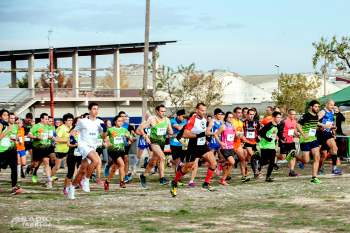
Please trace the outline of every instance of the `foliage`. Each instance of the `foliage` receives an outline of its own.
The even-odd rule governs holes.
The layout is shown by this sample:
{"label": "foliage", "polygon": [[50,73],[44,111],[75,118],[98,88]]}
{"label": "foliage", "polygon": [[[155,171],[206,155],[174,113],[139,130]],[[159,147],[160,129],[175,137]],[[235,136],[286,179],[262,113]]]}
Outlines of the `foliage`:
{"label": "foliage", "polygon": [[193,63],[187,67],[180,65],[176,73],[172,68],[164,66],[160,70],[151,68],[156,74],[156,88],[152,90],[141,90],[139,95],[146,95],[148,102],[148,110],[153,113],[156,106],[161,102],[167,101],[171,107],[169,117],[174,116],[179,109],[185,109],[187,113],[194,110],[198,102],[206,103],[208,111],[211,111],[215,108],[220,106],[223,102],[223,93],[224,85],[223,81],[216,79],[213,74],[205,76],[202,72],[195,72],[195,63]]}
{"label": "foliage", "polygon": [[290,75],[281,73],[279,81],[280,93],[275,89],[272,94],[273,99],[277,106],[284,106],[288,109],[295,109],[298,114],[304,112],[306,102],[316,98],[317,90],[321,85],[321,83],[317,77],[312,78],[309,80],[304,76],[300,74],[294,75]]}
{"label": "foliage", "polygon": [[335,64],[339,70],[350,70],[350,37],[342,37],[341,41],[338,41],[335,35],[330,42],[328,39],[323,37],[320,38],[320,42],[315,42],[312,44],[316,50],[316,52],[313,57],[313,65],[316,69],[316,65],[320,62],[322,58],[325,58],[325,64],[321,66],[321,71],[325,75],[328,64]]}
{"label": "foliage", "polygon": [[[25,74],[22,78],[21,80],[17,78],[17,87],[20,88],[28,88],[28,73],[25,73]],[[37,88],[39,87],[39,83],[37,82],[36,81],[34,87]]]}
{"label": "foliage", "polygon": [[[105,73],[105,77],[102,81],[100,85],[103,88],[114,88],[114,65],[112,62],[111,65],[108,70],[109,71]],[[121,67],[120,65],[120,88],[128,88],[130,84],[130,82],[125,80],[127,80],[127,75],[123,73],[122,74]]]}

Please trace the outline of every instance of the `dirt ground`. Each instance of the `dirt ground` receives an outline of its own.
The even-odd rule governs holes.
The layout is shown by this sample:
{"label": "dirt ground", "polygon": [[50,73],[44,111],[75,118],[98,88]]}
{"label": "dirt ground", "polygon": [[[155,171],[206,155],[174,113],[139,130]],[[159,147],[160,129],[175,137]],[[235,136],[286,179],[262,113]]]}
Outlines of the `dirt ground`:
{"label": "dirt ground", "polygon": [[[16,196],[10,196],[10,169],[2,170],[0,174],[0,232],[76,232],[80,231],[89,232],[294,232],[345,232],[350,231],[350,200],[349,187],[350,169],[349,162],[342,161],[338,168],[344,172],[344,176],[336,177],[331,175],[331,165],[327,161],[325,165],[326,175],[319,177],[323,184],[314,184],[310,183],[311,175],[311,165],[307,164],[303,170],[298,167],[294,170],[301,175],[295,178],[288,177],[289,168],[287,164],[280,164],[282,170],[272,173],[277,182],[271,183],[265,183],[266,167],[263,168],[263,178],[245,183],[240,182],[239,168],[231,171],[232,180],[228,181],[230,186],[219,186],[220,176],[214,175],[211,184],[219,191],[212,193],[201,190],[200,186],[206,174],[207,167],[200,167],[195,181],[197,188],[188,188],[189,174],[184,177],[184,186],[178,188],[178,198],[172,198],[169,191],[169,185],[161,186],[157,183],[158,175],[147,176],[147,188],[142,188],[137,177],[124,189],[119,188],[119,176],[115,176],[111,182],[110,191],[105,192],[102,185],[91,183],[91,193],[86,193],[80,189],[76,190],[76,200],[70,200],[62,194],[63,183],[66,173],[65,169],[58,170],[58,176],[59,180],[55,182],[53,189],[49,190],[44,186],[45,178],[40,167],[38,174],[38,183],[32,183],[30,176],[22,180],[20,184],[23,189],[23,193]],[[166,168],[166,176],[169,180],[174,178],[173,168]],[[101,179],[105,179],[102,170]],[[137,171],[144,171],[141,167]]]}

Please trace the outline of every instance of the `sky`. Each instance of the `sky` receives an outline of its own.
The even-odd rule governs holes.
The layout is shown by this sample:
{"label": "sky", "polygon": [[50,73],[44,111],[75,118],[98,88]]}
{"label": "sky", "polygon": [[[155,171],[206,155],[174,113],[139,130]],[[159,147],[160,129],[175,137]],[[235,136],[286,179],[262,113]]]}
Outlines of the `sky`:
{"label": "sky", "polygon": [[[291,74],[295,73],[314,72],[312,57],[315,51],[311,43],[319,41],[321,36],[331,38],[335,35],[339,38],[349,35],[349,16],[350,1],[298,0],[271,1],[267,0],[235,1],[183,0],[170,1],[151,0],[150,21],[150,41],[168,41],[177,40],[178,42],[159,47],[159,65],[164,65],[175,69],[180,65],[188,66],[192,63],[196,63],[196,70],[227,69],[240,75],[255,75],[276,74],[278,71],[274,64],[279,64],[279,72]],[[10,0],[12,1],[0,1],[0,51],[44,48],[48,47],[48,32],[51,28],[50,46],[58,47],[145,42],[145,18],[146,0],[112,0],[38,1]],[[125,54],[120,55],[121,64],[143,63],[143,53]],[[97,56],[97,68],[108,68],[113,56]],[[10,83],[12,76],[8,73],[0,73],[0,86]],[[73,65],[70,58],[57,60],[60,68],[69,68]],[[80,57],[78,67],[90,67],[90,57]],[[35,68],[45,67],[49,60],[35,60]],[[27,61],[17,61],[17,68],[27,68]],[[10,68],[10,62],[0,62],[0,68]],[[17,72],[17,77],[21,78],[25,74]],[[41,73],[34,73],[37,78]],[[96,75],[103,75],[102,71]]]}

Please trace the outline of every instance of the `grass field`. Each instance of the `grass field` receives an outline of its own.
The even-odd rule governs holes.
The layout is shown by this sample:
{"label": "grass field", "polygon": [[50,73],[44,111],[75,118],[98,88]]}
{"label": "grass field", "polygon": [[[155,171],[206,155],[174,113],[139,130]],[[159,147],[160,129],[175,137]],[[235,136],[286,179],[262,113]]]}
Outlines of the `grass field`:
{"label": "grass field", "polygon": [[[76,200],[70,200],[62,194],[63,182],[67,170],[59,170],[58,175],[59,179],[54,185],[53,189],[49,190],[44,186],[45,178],[40,167],[38,174],[38,183],[32,183],[30,176],[22,180],[21,185],[23,193],[16,196],[10,196],[10,169],[2,170],[0,174],[0,232],[76,232],[80,231],[89,232],[345,232],[350,231],[350,226],[349,163],[345,161],[338,168],[346,173],[340,177],[331,177],[331,166],[327,161],[325,170],[327,175],[318,177],[325,183],[317,185],[310,183],[311,173],[311,165],[307,164],[302,171],[298,166],[295,171],[301,174],[298,178],[289,178],[287,164],[281,164],[281,171],[273,172],[276,182],[272,183],[265,183],[263,178],[245,183],[241,183],[238,168],[231,171],[232,178],[228,187],[218,186],[220,177],[214,175],[211,183],[219,190],[214,193],[203,191],[199,187],[192,189],[187,188],[188,174],[183,180],[186,186],[178,188],[178,198],[172,198],[169,191],[169,186],[160,186],[157,182],[157,175],[147,176],[147,189],[141,188],[138,177],[124,189],[119,188],[119,177],[115,176],[111,182],[110,191],[105,192],[102,185],[91,184],[91,193],[86,193],[80,189],[76,190]],[[206,167],[200,167],[195,182],[198,187],[203,182],[206,172]],[[169,180],[174,178],[173,168],[166,168],[166,176]],[[32,223],[42,223],[33,227]],[[266,175],[266,166],[262,173]],[[101,175],[103,181],[105,176]]]}

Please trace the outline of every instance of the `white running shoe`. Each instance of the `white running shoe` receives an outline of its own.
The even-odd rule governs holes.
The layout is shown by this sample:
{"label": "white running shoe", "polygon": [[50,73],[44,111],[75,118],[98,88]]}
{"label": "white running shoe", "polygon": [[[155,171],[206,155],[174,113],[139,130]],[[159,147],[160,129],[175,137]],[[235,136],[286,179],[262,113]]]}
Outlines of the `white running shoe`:
{"label": "white running shoe", "polygon": [[47,188],[51,189],[52,187],[52,179],[51,181],[47,181]]}
{"label": "white running shoe", "polygon": [[285,159],[286,160],[278,160],[277,163],[278,164],[288,163],[289,162]]}
{"label": "white running shoe", "polygon": [[75,187],[71,185],[65,189],[67,190],[69,199],[73,199],[71,200],[75,199],[75,195],[74,197],[75,191]]}
{"label": "white running shoe", "polygon": [[82,181],[83,190],[86,192],[90,192],[89,181],[89,179],[88,178],[84,178]]}

